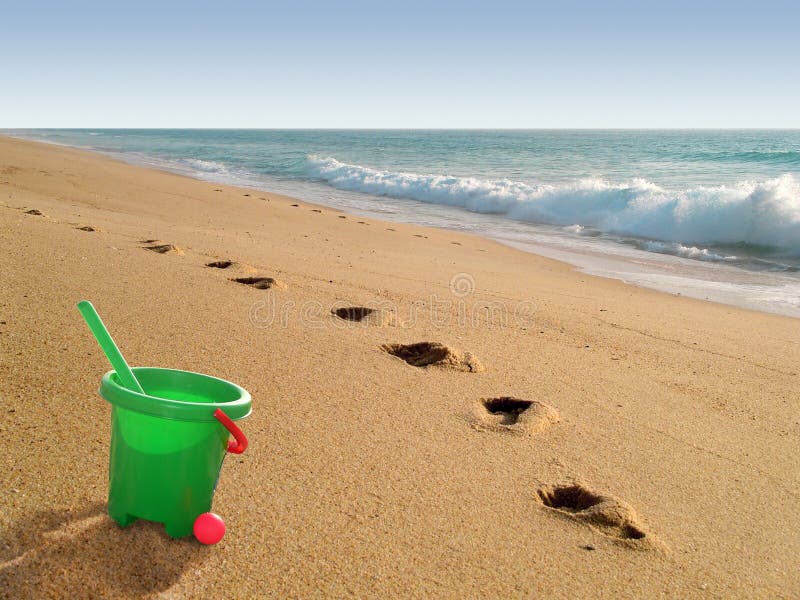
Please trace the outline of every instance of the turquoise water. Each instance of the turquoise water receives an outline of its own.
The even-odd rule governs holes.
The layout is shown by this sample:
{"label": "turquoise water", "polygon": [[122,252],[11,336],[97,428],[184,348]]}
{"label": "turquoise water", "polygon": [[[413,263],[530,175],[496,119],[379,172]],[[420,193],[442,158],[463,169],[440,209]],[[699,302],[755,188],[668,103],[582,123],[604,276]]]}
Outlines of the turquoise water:
{"label": "turquoise water", "polygon": [[[620,267],[597,266],[609,258],[653,269],[622,269],[627,280],[690,294],[692,286],[704,281],[714,283],[695,295],[703,296],[723,284],[738,294],[752,285],[770,291],[735,303],[781,312],[800,310],[796,286],[800,279],[800,131],[564,131],[544,131],[126,130],[36,130],[9,132],[29,138],[99,150],[121,158],[214,181],[259,187],[364,214],[479,233],[520,247],[570,260],[589,270],[620,277]],[[692,285],[648,281],[669,266],[668,275],[693,279]]]}

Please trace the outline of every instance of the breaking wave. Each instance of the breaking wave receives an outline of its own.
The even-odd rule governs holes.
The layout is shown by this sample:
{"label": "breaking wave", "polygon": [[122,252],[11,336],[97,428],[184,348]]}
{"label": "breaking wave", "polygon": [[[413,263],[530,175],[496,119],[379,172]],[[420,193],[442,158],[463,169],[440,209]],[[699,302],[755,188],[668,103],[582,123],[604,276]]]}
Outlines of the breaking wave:
{"label": "breaking wave", "polygon": [[762,181],[744,181],[728,186],[689,188],[677,191],[664,189],[644,179],[634,179],[625,183],[611,183],[601,179],[582,179],[562,184],[531,184],[509,180],[484,180],[476,178],[386,171],[312,155],[307,158],[307,172],[314,178],[340,189],[459,207],[475,212],[505,215],[513,219],[564,226],[590,227],[607,233],[644,238],[679,244],[673,247],[652,247],[654,251],[668,252],[708,260],[730,258],[710,254],[695,245],[730,245],[741,244],[772,248],[800,256],[800,183],[790,174]]}

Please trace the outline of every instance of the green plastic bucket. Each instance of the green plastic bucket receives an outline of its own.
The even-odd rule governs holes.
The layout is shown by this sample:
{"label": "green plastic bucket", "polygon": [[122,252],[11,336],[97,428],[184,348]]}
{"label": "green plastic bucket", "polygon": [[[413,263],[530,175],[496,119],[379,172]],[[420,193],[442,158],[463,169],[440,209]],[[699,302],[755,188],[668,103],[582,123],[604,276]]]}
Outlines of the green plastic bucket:
{"label": "green plastic bucket", "polygon": [[[146,394],[137,393],[122,386],[115,371],[110,371],[102,377],[99,394],[112,405],[112,422],[109,473],[108,513],[123,528],[138,519],[163,523],[168,534],[175,538],[192,534],[195,518],[210,510],[214,492],[226,451],[242,453],[248,442],[233,421],[247,417],[251,411],[251,396],[246,390],[230,382],[203,374],[177,370],[146,367],[132,369]],[[230,433],[234,434],[235,440],[228,441]]]}

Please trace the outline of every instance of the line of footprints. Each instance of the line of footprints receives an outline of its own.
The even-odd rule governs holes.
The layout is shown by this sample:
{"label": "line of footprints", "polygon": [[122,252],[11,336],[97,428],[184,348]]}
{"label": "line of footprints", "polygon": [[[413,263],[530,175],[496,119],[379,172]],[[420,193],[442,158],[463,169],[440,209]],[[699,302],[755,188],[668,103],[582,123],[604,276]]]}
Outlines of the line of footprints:
{"label": "line of footprints", "polygon": [[[627,546],[637,548],[653,547],[657,542],[643,527],[632,507],[612,495],[598,492],[580,483],[567,483],[542,487],[537,490],[535,498],[544,508],[573,521],[587,525],[593,530]],[[484,398],[476,404],[471,422],[474,429],[516,434],[534,435],[543,431],[559,420],[559,415],[555,408],[543,402],[509,397]],[[471,352],[462,352],[436,342],[420,342],[412,344],[386,344],[381,346],[382,350],[414,367],[428,369],[436,368],[475,373],[486,370],[480,361]],[[360,306],[333,308],[332,313],[335,318],[377,326],[403,325],[391,312]],[[285,288],[285,284],[270,276],[251,276],[233,277],[231,281],[262,290]],[[184,255],[183,249],[170,243],[162,243],[156,239],[139,240],[144,249],[163,255],[171,254]],[[206,263],[206,267],[225,270],[237,265],[232,260],[216,260]],[[21,208],[28,215],[46,217],[40,210]],[[98,232],[92,225],[74,227],[85,232]],[[595,550],[594,545],[584,545],[585,550]]]}
{"label": "line of footprints", "polygon": [[[645,549],[655,541],[641,524],[635,511],[631,506],[612,495],[596,491],[580,483],[569,483],[539,487],[534,498],[544,509],[573,522],[584,524],[594,531],[631,548]],[[520,435],[534,435],[542,432],[559,421],[559,413],[555,408],[543,402],[512,397],[483,398],[475,404],[470,421],[473,429]],[[421,342],[410,344],[383,344],[380,349],[416,368],[429,369],[443,369],[477,374],[486,368],[474,354],[458,350],[437,342]],[[342,320],[376,326],[397,326],[402,324],[393,312],[362,306],[346,306],[332,309],[332,316]],[[231,281],[262,290],[286,288],[282,282],[267,276],[232,277]],[[183,254],[182,249],[171,244],[163,244],[155,240],[141,240],[145,249],[161,254]],[[237,264],[232,260],[216,260],[205,264],[209,268],[227,270]],[[586,550],[595,550],[595,546],[588,544],[581,547]]]}

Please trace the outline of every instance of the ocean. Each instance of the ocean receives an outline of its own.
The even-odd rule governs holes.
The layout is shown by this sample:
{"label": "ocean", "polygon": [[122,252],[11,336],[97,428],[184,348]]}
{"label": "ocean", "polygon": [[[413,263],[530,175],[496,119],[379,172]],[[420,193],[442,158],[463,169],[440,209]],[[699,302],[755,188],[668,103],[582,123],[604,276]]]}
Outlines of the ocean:
{"label": "ocean", "polygon": [[95,150],[128,161],[216,182],[255,187],[364,215],[476,233],[525,250],[570,262],[586,272],[666,291],[800,318],[800,130],[423,130],[35,130],[3,131],[8,135]]}

